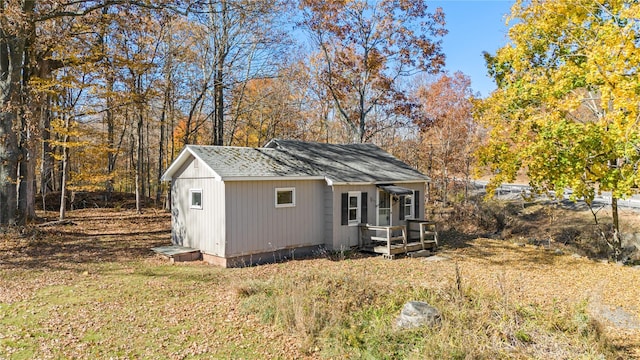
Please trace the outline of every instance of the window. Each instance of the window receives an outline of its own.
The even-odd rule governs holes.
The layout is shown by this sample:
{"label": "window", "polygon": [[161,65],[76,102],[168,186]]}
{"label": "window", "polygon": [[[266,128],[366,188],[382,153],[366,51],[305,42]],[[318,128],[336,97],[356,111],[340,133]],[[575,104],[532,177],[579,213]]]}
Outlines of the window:
{"label": "window", "polygon": [[275,208],[288,207],[295,207],[295,188],[275,188]]}
{"label": "window", "polygon": [[190,204],[190,208],[195,209],[202,209],[202,190],[200,189],[190,189],[190,198],[191,202]]}
{"label": "window", "polygon": [[367,192],[346,192],[341,194],[341,225],[357,225],[361,223],[367,223],[368,219],[368,197]]}
{"label": "window", "polygon": [[391,198],[390,194],[382,190],[378,190],[378,218],[377,225],[382,226],[389,226],[391,223]]}
{"label": "window", "polygon": [[404,213],[405,219],[409,219],[413,218],[413,195],[405,195],[404,200]]}
{"label": "window", "polygon": [[361,215],[360,208],[361,192],[349,192],[348,203],[348,224],[356,224],[360,223],[360,219]]}

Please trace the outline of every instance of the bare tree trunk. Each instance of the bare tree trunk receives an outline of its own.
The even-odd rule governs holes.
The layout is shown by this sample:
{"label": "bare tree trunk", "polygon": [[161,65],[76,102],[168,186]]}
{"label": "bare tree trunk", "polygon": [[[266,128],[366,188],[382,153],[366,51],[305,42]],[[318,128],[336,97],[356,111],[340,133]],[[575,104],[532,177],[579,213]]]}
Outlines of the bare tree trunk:
{"label": "bare tree trunk", "polygon": [[[60,201],[59,220],[64,220],[66,212],[66,195],[67,187],[66,187],[68,172],[69,152],[67,147],[67,143],[69,139],[69,135],[65,134],[63,135],[62,152],[62,167],[61,190]],[[68,131],[69,127],[69,119],[67,116],[65,119],[65,131]]]}
{"label": "bare tree trunk", "polygon": [[[19,200],[18,207],[20,210],[19,212],[22,216],[21,223],[27,223],[36,218],[35,209],[35,193],[36,187],[35,170],[36,166],[32,155],[35,151],[29,149],[32,144],[27,143],[23,149],[22,160],[19,165],[19,180],[18,196]],[[28,140],[29,143],[32,140]]]}
{"label": "bare tree trunk", "polygon": [[144,146],[143,150],[145,158],[143,162],[145,173],[144,189],[147,190],[142,193],[145,194],[146,198],[151,198],[151,178],[150,171],[151,167],[150,156],[150,147],[149,142],[150,144],[149,138],[150,140],[149,131],[149,121],[147,120],[146,124],[145,137],[146,141],[143,141]]}
{"label": "bare tree trunk", "polygon": [[41,104],[40,114],[41,120],[41,124],[40,124],[42,133],[41,150],[40,179],[40,190],[42,198],[42,203],[43,209],[46,209],[46,194],[50,191],[54,191],[54,160],[52,150],[50,143],[51,135],[50,130],[51,132],[51,97],[47,96],[44,104]]}
{"label": "bare tree trunk", "polygon": [[442,193],[442,198],[443,206],[447,207],[448,201],[447,197],[448,195],[448,170],[446,165],[444,165],[443,168],[443,175],[442,180],[443,178]]}
{"label": "bare tree trunk", "polygon": [[213,139],[212,144],[215,145],[223,145],[224,123],[224,90],[223,79],[224,73],[221,65],[219,63],[216,73],[214,87],[215,114],[214,119]]}
{"label": "bare tree trunk", "polygon": [[138,115],[137,132],[137,140],[135,148],[136,150],[135,175],[135,188],[136,210],[137,213],[141,213],[142,208],[141,199],[141,186],[142,164],[142,145],[143,117],[141,111]]}
{"label": "bare tree trunk", "polygon": [[157,178],[156,199],[156,203],[159,204],[161,199],[162,191],[162,182],[161,178],[164,171],[164,152],[165,132],[166,110],[166,104],[167,100],[165,95],[165,103],[162,111],[160,123],[160,135],[158,155],[158,169]]}
{"label": "bare tree trunk", "polygon": [[114,83],[112,76],[108,75],[106,80],[107,82],[107,90],[108,94],[106,98],[106,110],[104,120],[106,122],[107,130],[107,145],[109,150],[107,154],[107,173],[108,177],[105,186],[107,194],[107,199],[111,200],[111,195],[114,190],[114,182],[112,176],[115,169],[117,153],[114,151],[116,147],[115,138],[115,122],[112,109],[113,103],[111,95],[113,91]]}
{"label": "bare tree trunk", "polygon": [[[19,145],[19,138],[16,131],[20,131],[22,124],[18,117],[23,90],[23,73],[26,55],[26,39],[21,33],[15,34],[7,33],[8,29],[0,28],[0,157],[0,225],[9,225],[17,223],[22,219],[19,215],[17,183],[21,151]],[[33,2],[24,3],[23,9],[26,13],[33,8]],[[4,10],[4,2],[0,2],[0,10]]]}
{"label": "bare tree trunk", "polygon": [[620,232],[619,223],[618,198],[613,195],[611,200],[612,214],[613,232],[612,236],[611,245],[613,253],[613,257],[614,261],[619,261],[622,250],[621,236]]}
{"label": "bare tree trunk", "polygon": [[17,219],[16,217],[18,196],[16,184],[17,180],[18,165],[19,154],[16,135],[13,129],[13,124],[15,120],[15,114],[8,112],[0,113],[0,225],[12,225],[16,223]]}

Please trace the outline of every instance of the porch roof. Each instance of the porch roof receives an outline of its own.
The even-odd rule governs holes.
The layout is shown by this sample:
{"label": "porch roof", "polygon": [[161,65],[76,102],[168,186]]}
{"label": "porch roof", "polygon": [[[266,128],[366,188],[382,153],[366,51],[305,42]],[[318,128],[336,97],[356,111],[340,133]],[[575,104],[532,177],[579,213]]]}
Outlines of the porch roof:
{"label": "porch roof", "polygon": [[378,185],[377,187],[386,192],[393,195],[409,195],[413,194],[413,190],[399,186],[393,185]]}

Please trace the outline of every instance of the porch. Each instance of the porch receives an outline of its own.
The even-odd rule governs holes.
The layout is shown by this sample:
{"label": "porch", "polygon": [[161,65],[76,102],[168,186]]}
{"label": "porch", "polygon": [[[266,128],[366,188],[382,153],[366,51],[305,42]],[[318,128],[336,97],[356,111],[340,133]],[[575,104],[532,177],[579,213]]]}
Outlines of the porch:
{"label": "porch", "polygon": [[381,254],[386,258],[392,259],[398,254],[404,254],[417,251],[431,249],[435,250],[438,245],[438,236],[436,223],[432,221],[408,219],[405,225],[385,226],[381,226],[366,224],[359,224],[359,248],[363,250]]}

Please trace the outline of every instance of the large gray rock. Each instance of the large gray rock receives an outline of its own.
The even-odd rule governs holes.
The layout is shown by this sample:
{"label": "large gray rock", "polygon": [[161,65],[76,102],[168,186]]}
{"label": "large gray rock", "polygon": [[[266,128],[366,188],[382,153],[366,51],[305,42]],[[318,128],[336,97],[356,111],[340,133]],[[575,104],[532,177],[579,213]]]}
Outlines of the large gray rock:
{"label": "large gray rock", "polygon": [[626,234],[622,234],[621,238],[622,254],[622,258],[624,262],[636,263],[640,261],[640,233],[628,233]]}
{"label": "large gray rock", "polygon": [[624,233],[626,234],[621,234],[621,244],[623,248],[635,248],[636,250],[640,249],[640,233]]}
{"label": "large gray rock", "polygon": [[439,310],[425,302],[415,301],[411,301],[405,304],[396,322],[397,329],[411,329],[423,326],[435,326],[440,324],[441,316]]}

